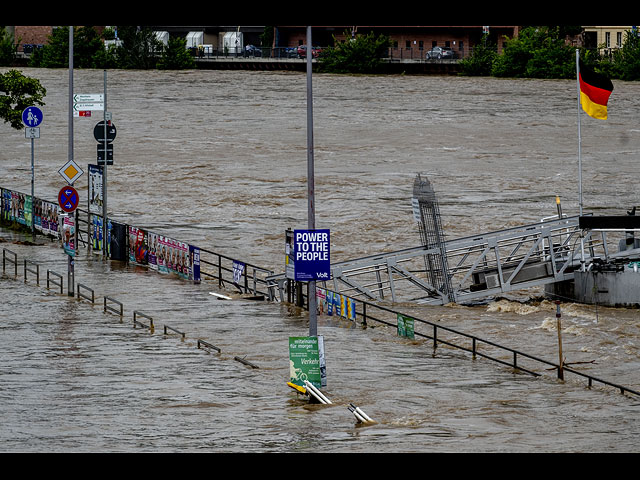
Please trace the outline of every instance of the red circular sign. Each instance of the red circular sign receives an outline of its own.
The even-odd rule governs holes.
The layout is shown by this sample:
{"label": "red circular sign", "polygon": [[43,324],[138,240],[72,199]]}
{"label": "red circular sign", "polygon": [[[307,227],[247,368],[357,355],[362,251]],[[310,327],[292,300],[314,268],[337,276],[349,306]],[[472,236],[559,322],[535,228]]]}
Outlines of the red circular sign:
{"label": "red circular sign", "polygon": [[79,203],[79,197],[78,193],[74,187],[70,186],[66,186],[61,189],[58,196],[58,201],[60,206],[63,211],[69,213],[74,211],[77,207]]}

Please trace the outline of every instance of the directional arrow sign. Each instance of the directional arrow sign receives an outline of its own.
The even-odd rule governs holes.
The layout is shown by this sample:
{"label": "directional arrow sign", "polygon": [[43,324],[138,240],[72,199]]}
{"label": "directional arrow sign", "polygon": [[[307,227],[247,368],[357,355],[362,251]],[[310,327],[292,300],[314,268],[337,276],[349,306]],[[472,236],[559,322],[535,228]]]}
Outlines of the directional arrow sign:
{"label": "directional arrow sign", "polygon": [[77,191],[72,186],[68,186],[62,188],[59,193],[58,197],[58,201],[61,208],[64,212],[69,213],[74,211],[77,207],[79,203],[79,196]]}
{"label": "directional arrow sign", "polygon": [[73,99],[73,107],[74,113],[82,111],[104,110],[104,94],[74,94]]}
{"label": "directional arrow sign", "polygon": [[104,103],[104,94],[74,94],[73,99],[73,103]]}

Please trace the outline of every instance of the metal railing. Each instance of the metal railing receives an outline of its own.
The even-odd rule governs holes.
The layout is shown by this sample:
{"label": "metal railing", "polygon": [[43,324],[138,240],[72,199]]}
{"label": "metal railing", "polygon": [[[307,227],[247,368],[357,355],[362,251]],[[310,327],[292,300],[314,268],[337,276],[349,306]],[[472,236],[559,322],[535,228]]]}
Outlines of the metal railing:
{"label": "metal railing", "polygon": [[[589,388],[598,383],[619,390],[622,394],[629,393],[640,397],[640,391],[585,373],[570,367],[565,364],[561,365],[507,346],[444,326],[374,303],[361,300],[356,300],[355,319],[360,318],[364,327],[371,321],[398,328],[398,316],[409,317],[430,331],[415,331],[413,335],[433,341],[434,354],[439,345],[445,345],[453,349],[471,353],[473,358],[480,357],[524,373],[537,377],[543,376],[533,369],[537,366],[556,370],[559,379],[564,380],[564,373],[570,373],[586,379]],[[384,314],[395,316],[395,318],[386,318],[371,315],[371,309],[376,309]],[[308,310],[308,302],[303,298],[301,302]],[[465,340],[467,344],[460,343],[460,339]]]}

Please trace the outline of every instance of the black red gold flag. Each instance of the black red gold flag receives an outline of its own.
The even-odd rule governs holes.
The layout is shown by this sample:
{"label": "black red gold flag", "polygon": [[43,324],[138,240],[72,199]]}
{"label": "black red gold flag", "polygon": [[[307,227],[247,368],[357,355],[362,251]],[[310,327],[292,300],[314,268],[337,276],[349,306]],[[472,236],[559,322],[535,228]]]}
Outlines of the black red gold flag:
{"label": "black red gold flag", "polygon": [[606,120],[608,116],[607,109],[608,100],[613,90],[613,85],[610,79],[605,76],[594,71],[585,65],[579,59],[579,76],[580,98],[583,110],[590,116],[594,118]]}

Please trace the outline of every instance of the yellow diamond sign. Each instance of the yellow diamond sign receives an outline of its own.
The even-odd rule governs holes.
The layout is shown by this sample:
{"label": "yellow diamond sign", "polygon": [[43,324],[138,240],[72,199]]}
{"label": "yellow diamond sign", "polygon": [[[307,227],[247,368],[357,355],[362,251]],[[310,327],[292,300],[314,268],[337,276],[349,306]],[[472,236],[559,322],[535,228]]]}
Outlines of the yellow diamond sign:
{"label": "yellow diamond sign", "polygon": [[72,160],[70,160],[58,171],[61,176],[71,185],[85,172]]}

